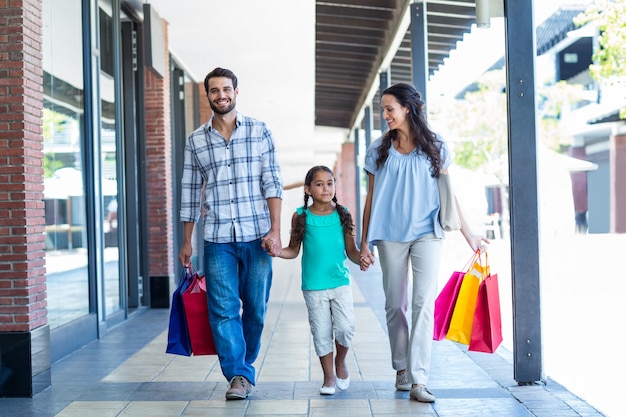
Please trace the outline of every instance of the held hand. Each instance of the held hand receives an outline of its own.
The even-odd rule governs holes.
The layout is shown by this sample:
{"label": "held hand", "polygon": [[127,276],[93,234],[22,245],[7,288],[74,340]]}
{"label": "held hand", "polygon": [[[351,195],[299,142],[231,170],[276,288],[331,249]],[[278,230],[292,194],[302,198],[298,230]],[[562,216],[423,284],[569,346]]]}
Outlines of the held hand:
{"label": "held hand", "polygon": [[370,265],[374,264],[374,257],[368,246],[369,245],[365,245],[361,248],[360,263],[360,269],[363,271],[367,271]]}
{"label": "held hand", "polygon": [[360,270],[362,271],[366,271],[369,269],[370,263],[368,259],[367,258],[361,257],[360,260]]}
{"label": "held hand", "polygon": [[282,250],[282,245],[279,232],[270,232],[269,234],[262,238],[262,244],[263,248],[267,251],[270,256],[275,257],[279,256]]}

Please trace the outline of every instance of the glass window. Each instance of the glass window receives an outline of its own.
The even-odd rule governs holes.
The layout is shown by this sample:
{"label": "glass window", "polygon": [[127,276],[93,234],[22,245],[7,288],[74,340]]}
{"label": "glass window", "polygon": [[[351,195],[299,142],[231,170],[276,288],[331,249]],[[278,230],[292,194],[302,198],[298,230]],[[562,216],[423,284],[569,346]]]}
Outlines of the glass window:
{"label": "glass window", "polygon": [[86,217],[85,195],[83,183],[84,103],[84,93],[81,10],[81,0],[68,0],[61,2],[43,0],[43,78],[44,100],[43,118],[44,154],[44,188],[47,286],[48,292],[48,317],[51,328],[55,328],[89,313],[89,292],[87,262]]}
{"label": "glass window", "polygon": [[110,1],[99,1],[100,57],[100,94],[101,98],[100,151],[101,158],[100,162],[101,170],[100,177],[103,209],[102,228],[104,235],[104,269],[103,273],[104,283],[104,295],[105,315],[109,316],[122,308],[119,267],[119,250],[118,246],[120,230],[118,226],[118,215],[119,209],[117,197],[118,189],[118,163],[115,97],[114,45],[114,20],[112,14],[112,5]]}

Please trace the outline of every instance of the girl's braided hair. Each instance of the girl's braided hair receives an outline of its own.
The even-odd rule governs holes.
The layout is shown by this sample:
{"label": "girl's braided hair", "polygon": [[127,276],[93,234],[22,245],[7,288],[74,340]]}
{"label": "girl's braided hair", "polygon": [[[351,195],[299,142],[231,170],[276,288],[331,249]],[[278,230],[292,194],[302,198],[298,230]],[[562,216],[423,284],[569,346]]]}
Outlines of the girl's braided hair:
{"label": "girl's braided hair", "polygon": [[[305,191],[304,198],[304,203],[303,212],[297,216],[297,218],[291,232],[291,244],[296,247],[302,243],[304,236],[306,220],[306,209],[307,209],[310,196]],[[344,233],[353,235],[357,232],[351,215],[347,209],[338,203],[335,195],[332,200],[336,205],[336,207]],[[334,177],[334,175],[331,169],[325,166],[319,165],[311,168],[307,173],[305,178],[304,185],[310,187],[315,174],[320,171],[325,171]]]}

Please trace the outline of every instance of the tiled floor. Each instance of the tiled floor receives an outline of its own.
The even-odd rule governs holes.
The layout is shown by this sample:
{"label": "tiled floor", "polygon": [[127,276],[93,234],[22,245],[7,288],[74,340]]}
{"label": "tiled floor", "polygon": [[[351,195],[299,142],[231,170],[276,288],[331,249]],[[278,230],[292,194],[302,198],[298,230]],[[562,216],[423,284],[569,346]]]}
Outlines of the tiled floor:
{"label": "tiled floor", "polygon": [[468,352],[466,347],[447,341],[435,342],[429,387],[438,398],[434,404],[426,404],[408,400],[408,393],[394,390],[394,372],[390,365],[388,343],[384,327],[379,272],[371,271],[366,274],[354,270],[354,296],[357,330],[349,361],[351,384],[349,389],[332,396],[320,396],[321,369],[312,347],[305,307],[299,287],[300,282],[298,262],[276,260],[274,281],[261,353],[257,362],[258,380],[252,396],[246,401],[224,401],[227,385],[215,356],[185,357],[165,354],[169,312],[165,310],[148,310],[111,331],[105,336],[52,366],[52,387],[30,399],[0,399],[0,416],[15,417],[128,417],[263,416],[300,417],[348,416],[362,417],[427,416],[454,417],[471,416],[502,417],[543,416],[547,417],[602,416],[599,412],[551,380],[545,385],[519,386],[515,383],[509,353],[503,349],[494,355]]}

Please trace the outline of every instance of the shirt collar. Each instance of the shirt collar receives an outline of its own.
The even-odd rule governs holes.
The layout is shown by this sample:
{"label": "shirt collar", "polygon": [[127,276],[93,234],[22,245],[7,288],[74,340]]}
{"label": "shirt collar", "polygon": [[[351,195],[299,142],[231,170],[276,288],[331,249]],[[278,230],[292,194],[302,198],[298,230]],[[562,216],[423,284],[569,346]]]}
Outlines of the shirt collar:
{"label": "shirt collar", "polygon": [[[242,125],[243,121],[243,116],[241,113],[237,112],[236,115],[236,127],[238,127]],[[208,129],[209,131],[213,131],[213,121],[215,116],[213,115],[212,115],[208,123]]]}

